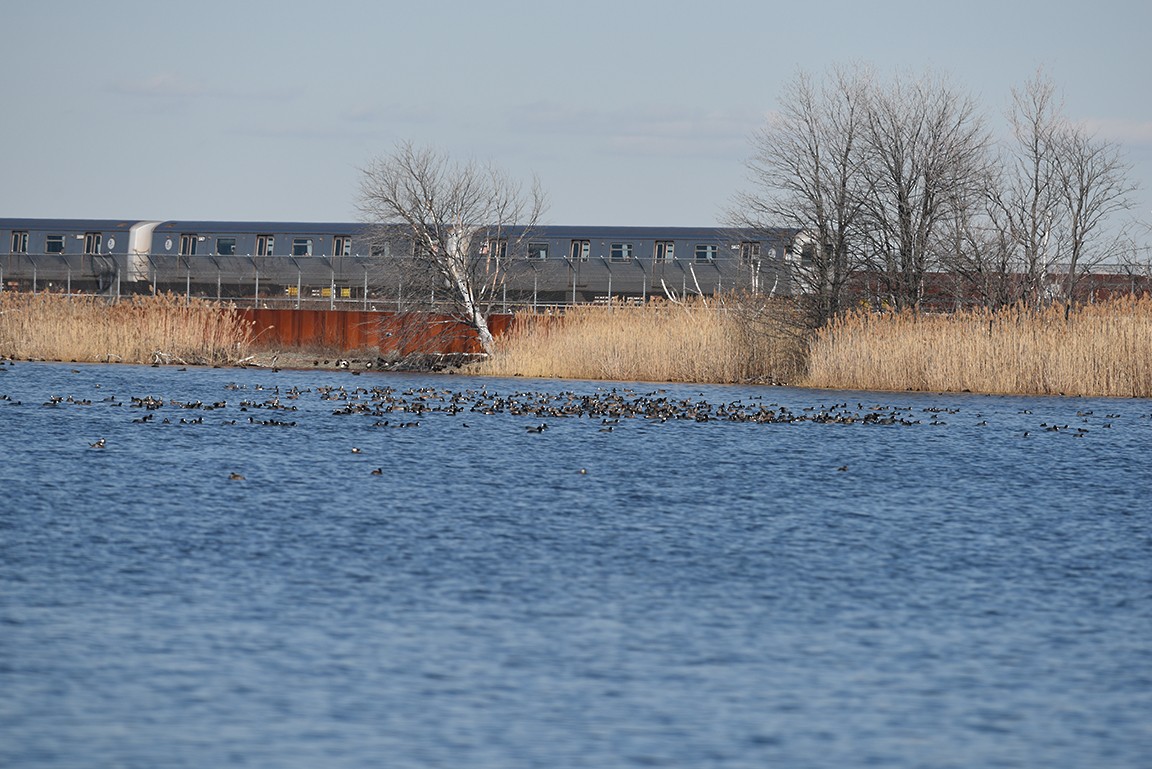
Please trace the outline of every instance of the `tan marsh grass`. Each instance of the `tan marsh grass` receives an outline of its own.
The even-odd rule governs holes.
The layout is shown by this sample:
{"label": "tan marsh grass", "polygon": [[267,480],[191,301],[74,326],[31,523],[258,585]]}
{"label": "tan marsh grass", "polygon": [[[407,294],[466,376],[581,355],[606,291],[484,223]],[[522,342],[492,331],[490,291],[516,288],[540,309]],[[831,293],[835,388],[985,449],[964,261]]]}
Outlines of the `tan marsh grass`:
{"label": "tan marsh grass", "polygon": [[237,362],[247,356],[251,338],[251,324],[245,321],[236,310],[212,303],[194,300],[186,306],[184,298],[171,296],[136,297],[113,304],[95,297],[3,292],[0,296],[0,356],[84,362],[120,362],[131,363],[172,362],[225,364]]}
{"label": "tan marsh grass", "polygon": [[876,313],[860,312],[850,314],[817,331],[811,346],[806,386],[870,390],[969,391],[990,393],[1057,394],[1129,397],[1152,397],[1152,299],[1130,297],[1074,308],[1055,306],[1039,311],[1015,308],[992,311],[973,309],[950,314]]}
{"label": "tan marsh grass", "polygon": [[519,314],[509,331],[497,339],[494,356],[473,369],[479,375],[613,380],[620,381],[669,381],[725,383],[755,381],[776,381],[796,375],[802,356],[797,339],[789,335],[751,334],[747,309],[737,302],[681,302],[651,301],[643,305],[577,306],[555,315]]}

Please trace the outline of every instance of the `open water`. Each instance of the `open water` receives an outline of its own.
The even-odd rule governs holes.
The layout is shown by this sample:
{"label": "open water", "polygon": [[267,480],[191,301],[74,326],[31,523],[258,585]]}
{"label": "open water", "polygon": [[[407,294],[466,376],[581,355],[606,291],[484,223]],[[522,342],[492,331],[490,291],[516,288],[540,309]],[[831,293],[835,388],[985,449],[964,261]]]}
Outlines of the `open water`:
{"label": "open water", "polygon": [[[1034,767],[1075,769],[1152,767],[1152,401],[855,393],[766,388],[498,380],[368,373],[16,363],[0,366],[0,767],[467,767],[471,769],[533,767]],[[614,415],[662,403],[690,419]],[[551,416],[542,404],[564,404],[584,416]]]}

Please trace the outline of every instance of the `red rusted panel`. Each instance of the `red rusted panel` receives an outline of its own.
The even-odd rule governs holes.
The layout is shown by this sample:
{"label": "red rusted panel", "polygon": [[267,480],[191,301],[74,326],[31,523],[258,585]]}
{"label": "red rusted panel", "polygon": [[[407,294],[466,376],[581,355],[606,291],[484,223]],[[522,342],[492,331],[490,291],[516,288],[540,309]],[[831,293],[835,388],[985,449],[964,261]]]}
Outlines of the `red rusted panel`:
{"label": "red rusted panel", "polygon": [[[465,324],[443,315],[365,311],[306,310],[253,308],[240,310],[243,316],[256,324],[256,347],[271,347],[324,348],[343,352],[375,350],[382,354],[440,353],[473,353],[481,351],[475,332]],[[488,320],[494,336],[504,333],[511,324],[512,315],[494,315]]]}

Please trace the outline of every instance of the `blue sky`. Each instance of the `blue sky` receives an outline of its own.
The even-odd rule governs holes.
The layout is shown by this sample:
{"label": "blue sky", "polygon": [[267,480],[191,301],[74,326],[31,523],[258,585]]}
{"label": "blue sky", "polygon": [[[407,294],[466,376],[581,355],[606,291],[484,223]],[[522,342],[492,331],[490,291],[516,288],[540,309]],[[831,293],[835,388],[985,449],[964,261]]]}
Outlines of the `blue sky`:
{"label": "blue sky", "polygon": [[1137,198],[1144,219],[1152,218],[1152,2],[1134,0],[1073,4],[1054,2],[767,2],[753,0],[570,2],[503,0],[429,3],[345,0],[306,4],[256,1],[15,0],[5,4],[0,52],[0,153],[0,216],[353,221],[359,168],[403,139],[492,162],[519,176],[538,175],[551,201],[547,221],[559,224],[713,225],[745,182],[750,134],[774,108],[782,85],[801,68],[820,74],[828,63],[866,62],[882,72],[931,70],[947,75],[984,105],[997,131],[1011,92],[1043,66],[1063,92],[1067,113],[1123,145],[1142,189]]}

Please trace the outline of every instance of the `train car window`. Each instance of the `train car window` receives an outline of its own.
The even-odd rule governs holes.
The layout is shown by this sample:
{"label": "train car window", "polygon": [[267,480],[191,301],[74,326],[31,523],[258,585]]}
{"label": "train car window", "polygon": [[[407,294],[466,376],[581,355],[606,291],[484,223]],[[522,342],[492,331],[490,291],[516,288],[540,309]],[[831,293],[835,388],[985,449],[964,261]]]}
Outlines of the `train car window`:
{"label": "train car window", "polygon": [[28,240],[29,236],[27,231],[12,231],[11,253],[16,254],[28,254]]}
{"label": "train car window", "polygon": [[182,256],[191,256],[196,255],[197,246],[196,245],[199,239],[196,234],[186,233],[180,235],[180,247],[179,254]]}
{"label": "train car window", "polygon": [[414,241],[412,244],[412,257],[422,260],[430,260],[434,256],[433,247],[426,242],[422,241]]}
{"label": "train car window", "polygon": [[311,256],[313,251],[313,242],[311,238],[294,238],[292,242],[292,256]]}
{"label": "train car window", "polygon": [[217,255],[228,256],[234,256],[236,253],[236,237],[228,237],[226,238],[217,238],[216,245],[216,251]]}
{"label": "train car window", "polygon": [[257,248],[256,255],[262,257],[270,257],[274,255],[275,239],[273,235],[257,235]]}
{"label": "train car window", "polygon": [[610,261],[615,262],[623,262],[631,260],[633,253],[633,243],[612,243],[610,247]]}
{"label": "train car window", "polygon": [[761,253],[761,244],[758,242],[744,242],[740,244],[740,251],[741,263],[745,265],[750,265],[759,262]]}
{"label": "train car window", "polygon": [[98,232],[87,232],[84,236],[84,253],[87,255],[99,255],[102,241],[102,234]]}
{"label": "train car window", "polygon": [[46,253],[64,253],[65,249],[65,237],[62,235],[48,235],[46,238],[45,249]]}
{"label": "train car window", "polygon": [[351,256],[351,237],[346,235],[334,236],[333,243],[333,256]]}
{"label": "train car window", "polygon": [[573,240],[571,243],[571,259],[574,261],[588,261],[590,257],[590,241],[586,240]]}
{"label": "train car window", "polygon": [[653,258],[653,263],[665,263],[674,260],[674,241],[655,241],[654,247]]}
{"label": "train car window", "polygon": [[527,255],[528,259],[544,260],[548,258],[548,243],[529,243],[527,247]]}
{"label": "train car window", "polygon": [[488,239],[481,247],[481,254],[499,259],[505,258],[507,254],[507,240],[503,239]]}
{"label": "train car window", "polygon": [[711,262],[715,260],[719,248],[713,244],[697,244],[695,247],[695,262],[699,263],[706,262]]}

